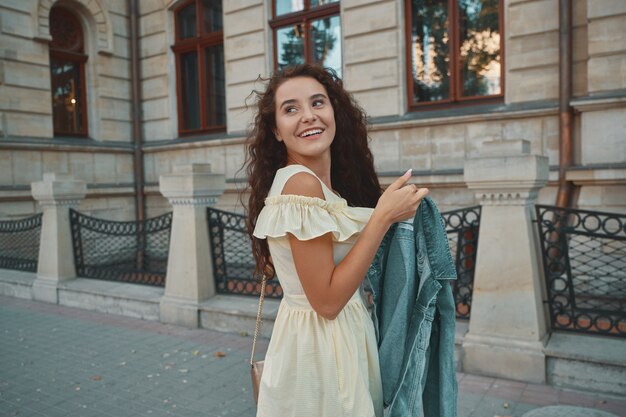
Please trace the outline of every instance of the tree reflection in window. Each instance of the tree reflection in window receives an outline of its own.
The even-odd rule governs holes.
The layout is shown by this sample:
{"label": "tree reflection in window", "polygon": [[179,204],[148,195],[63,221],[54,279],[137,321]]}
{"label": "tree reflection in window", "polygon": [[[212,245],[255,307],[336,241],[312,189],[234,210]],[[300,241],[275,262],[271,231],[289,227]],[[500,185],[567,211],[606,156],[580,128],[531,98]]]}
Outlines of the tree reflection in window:
{"label": "tree reflection in window", "polygon": [[276,55],[275,67],[279,69],[307,62],[316,63],[333,69],[341,76],[341,29],[338,0],[316,0],[308,1],[296,0],[292,1],[284,0],[275,0],[274,9],[274,18],[269,24],[274,30],[275,47]]}
{"label": "tree reflection in window", "polygon": [[502,94],[501,77],[501,49],[500,20],[501,0],[407,0],[407,11],[410,15],[411,27],[408,42],[410,46],[408,60],[411,64],[409,81],[411,106],[427,103],[452,102],[476,98],[494,97]]}

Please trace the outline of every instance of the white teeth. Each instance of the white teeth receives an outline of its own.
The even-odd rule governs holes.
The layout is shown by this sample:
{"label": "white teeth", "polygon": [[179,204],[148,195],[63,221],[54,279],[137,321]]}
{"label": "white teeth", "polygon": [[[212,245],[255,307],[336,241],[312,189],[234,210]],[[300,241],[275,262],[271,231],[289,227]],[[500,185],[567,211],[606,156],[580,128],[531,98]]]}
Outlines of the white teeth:
{"label": "white teeth", "polygon": [[303,137],[307,137],[313,135],[322,133],[322,130],[320,129],[315,129],[304,132],[299,136]]}

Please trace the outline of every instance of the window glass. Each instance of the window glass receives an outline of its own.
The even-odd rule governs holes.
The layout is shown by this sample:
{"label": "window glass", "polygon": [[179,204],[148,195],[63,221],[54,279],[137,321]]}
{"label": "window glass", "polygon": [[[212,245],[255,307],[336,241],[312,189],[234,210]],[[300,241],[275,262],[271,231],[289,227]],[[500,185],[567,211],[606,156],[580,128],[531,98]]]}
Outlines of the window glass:
{"label": "window glass", "polygon": [[182,111],[182,117],[185,130],[199,129],[201,127],[200,118],[199,87],[198,89],[198,65],[196,52],[180,54],[180,61],[182,97],[183,106]]}
{"label": "window glass", "polygon": [[182,9],[177,13],[177,19],[179,35],[180,39],[191,38],[197,35],[196,5],[195,2],[190,4]]}
{"label": "window glass", "polygon": [[202,2],[203,28],[205,33],[222,30],[223,29],[222,16],[222,1],[204,0]]}
{"label": "window glass", "polygon": [[52,8],[50,14],[50,31],[52,38],[49,49],[50,59],[51,97],[53,113],[53,130],[55,134],[65,135],[88,136],[86,93],[85,89],[84,68],[88,56],[84,54],[84,42],[82,25],[76,16],[68,9],[56,6]]}
{"label": "window glass", "polygon": [[275,5],[276,9],[275,10],[275,15],[278,16],[285,14],[296,12],[304,10],[304,0],[276,0]]}
{"label": "window glass", "polygon": [[209,125],[226,125],[225,92],[225,78],[223,50],[223,45],[217,45],[205,49],[205,55],[206,65],[205,65],[207,89],[206,106],[206,117]]}
{"label": "window glass", "polygon": [[51,71],[52,99],[54,131],[61,133],[80,133],[87,130],[84,125],[84,120],[85,103],[82,103],[83,92],[82,89],[82,84],[81,63],[69,62],[51,57],[50,67]]}
{"label": "window glass", "polygon": [[413,94],[415,102],[422,102],[442,100],[450,98],[450,72],[447,0],[412,0],[411,56],[412,60]]}
{"label": "window glass", "polygon": [[[195,0],[176,12],[177,29],[179,36],[172,48],[175,54],[178,65],[177,70],[179,129],[179,135],[199,134],[204,132],[223,130],[226,124],[226,111],[225,78],[223,43],[223,9],[221,0]],[[200,29],[196,24],[196,18],[200,18]]]}
{"label": "window glass", "polygon": [[303,36],[304,38],[303,25],[301,24],[296,24],[296,25],[280,28],[276,30],[277,48],[277,53],[278,67],[280,68],[305,63]]}
{"label": "window glass", "polygon": [[311,0],[310,5],[311,3],[311,7],[323,6],[324,5],[333,3],[337,3],[340,1],[338,0]]}
{"label": "window glass", "polygon": [[461,70],[462,96],[481,96],[497,94],[501,94],[500,79],[501,72],[500,61],[500,38],[499,27],[498,0],[458,0],[460,23],[459,37]]}
{"label": "window glass", "polygon": [[318,63],[326,67],[329,67],[335,70],[340,77],[341,75],[341,36],[340,17],[337,15],[312,21],[311,28],[311,38],[312,59],[314,63]]}

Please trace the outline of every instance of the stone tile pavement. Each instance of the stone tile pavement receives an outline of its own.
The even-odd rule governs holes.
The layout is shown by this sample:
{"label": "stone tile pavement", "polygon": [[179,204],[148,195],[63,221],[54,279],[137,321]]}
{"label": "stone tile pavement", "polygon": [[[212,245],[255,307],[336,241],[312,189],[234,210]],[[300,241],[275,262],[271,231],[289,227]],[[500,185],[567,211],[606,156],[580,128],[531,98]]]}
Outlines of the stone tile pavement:
{"label": "stone tile pavement", "polygon": [[[197,329],[191,329],[31,301],[0,296],[0,416],[49,417],[115,417],[138,416],[161,417],[168,416],[191,417],[254,417],[255,409],[251,396],[247,362],[251,343],[251,337]],[[505,380],[462,374],[458,375],[459,386],[458,417],[522,416],[527,411],[546,405],[559,404],[578,405],[608,411],[618,416],[626,417],[626,399]],[[267,340],[262,340],[259,349],[261,353],[267,348]]]}

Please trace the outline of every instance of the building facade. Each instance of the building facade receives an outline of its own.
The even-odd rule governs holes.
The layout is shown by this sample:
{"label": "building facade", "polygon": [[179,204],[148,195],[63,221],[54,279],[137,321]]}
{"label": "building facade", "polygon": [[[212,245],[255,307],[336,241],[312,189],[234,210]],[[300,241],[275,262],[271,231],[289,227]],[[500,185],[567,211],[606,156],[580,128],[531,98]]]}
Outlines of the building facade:
{"label": "building facade", "polygon": [[[476,199],[463,180],[464,161],[480,154],[485,142],[528,139],[532,153],[547,156],[551,167],[549,184],[540,192],[539,201],[551,205],[556,199],[559,162],[561,76],[559,0],[136,0],[0,0],[0,219],[19,218],[40,211],[30,193],[30,183],[41,180],[44,172],[66,172],[88,184],[87,197],[77,209],[107,219],[128,220],[136,217],[136,189],[144,190],[146,218],[172,209],[158,191],[159,176],[170,172],[177,163],[210,162],[213,172],[225,174],[228,188],[217,207],[241,213],[240,192],[245,185],[243,143],[254,112],[254,90],[263,89],[263,80],[277,68],[297,62],[318,62],[335,69],[370,117],[371,146],[383,185],[413,167],[416,183],[431,188],[431,194],[443,210],[473,205]],[[572,118],[573,160],[565,175],[578,188],[574,200],[578,207],[626,213],[626,1],[576,0],[571,3],[571,55],[566,55],[573,88],[566,100]],[[137,84],[133,82],[133,58],[138,64]],[[137,36],[133,35],[134,6],[137,10]]]}

